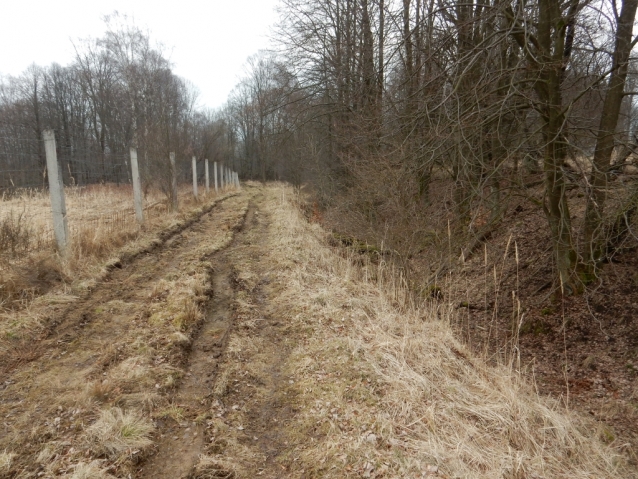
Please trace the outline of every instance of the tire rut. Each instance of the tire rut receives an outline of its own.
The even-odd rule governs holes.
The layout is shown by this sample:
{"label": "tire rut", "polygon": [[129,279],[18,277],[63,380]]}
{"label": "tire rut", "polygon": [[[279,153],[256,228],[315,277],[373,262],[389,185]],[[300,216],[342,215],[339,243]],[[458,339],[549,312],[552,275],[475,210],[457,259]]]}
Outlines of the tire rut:
{"label": "tire rut", "polygon": [[194,469],[179,476],[170,474],[151,476],[155,479],[182,478],[192,479],[253,477],[276,478],[288,477],[287,471],[291,453],[300,439],[289,433],[296,419],[295,392],[289,376],[289,358],[298,341],[296,333],[290,330],[289,325],[274,315],[270,302],[274,288],[278,290],[282,285],[271,284],[270,268],[277,267],[264,260],[271,230],[271,218],[266,211],[256,209],[244,223],[251,228],[236,238],[235,245],[223,253],[228,262],[233,264],[232,283],[234,298],[233,312],[234,318],[227,348],[216,367],[217,373],[213,399],[206,416],[206,424],[201,429],[204,437],[201,441],[200,460]]}
{"label": "tire rut", "polygon": [[[43,442],[53,444],[75,444],[74,450],[85,446],[84,440],[74,432],[95,420],[95,406],[133,408],[138,411],[153,409],[153,394],[171,394],[172,382],[183,374],[181,369],[191,349],[198,365],[200,355],[209,354],[208,348],[223,349],[224,337],[214,335],[216,324],[206,322],[192,348],[184,344],[185,335],[177,336],[178,342],[173,342],[160,331],[171,331],[164,326],[154,332],[152,311],[163,307],[152,299],[165,278],[178,277],[188,280],[202,274],[202,266],[229,246],[245,221],[250,194],[235,195],[220,202],[158,247],[115,269],[84,299],[78,300],[60,313],[63,317],[56,331],[30,351],[29,361],[13,362],[10,376],[4,374],[0,390],[0,415],[6,419],[0,427],[0,450],[19,448],[20,453],[14,462],[22,464],[23,470],[19,477],[41,469],[35,459]],[[127,358],[133,361],[132,365],[152,373],[146,381],[153,380],[154,371],[165,372],[170,382],[165,385],[129,382],[113,386],[104,385],[107,377]],[[204,272],[213,283],[206,285],[198,297],[202,302],[215,290],[223,290],[218,274],[213,267],[205,266]],[[200,370],[194,369],[182,378],[182,389],[190,399],[199,386]],[[136,362],[135,358],[149,348],[157,352],[148,357],[149,364]],[[199,325],[195,323],[189,330],[189,335],[196,336]],[[129,402],[141,396],[148,398],[138,404]],[[186,407],[194,411],[197,405],[187,401]],[[121,370],[127,375],[132,370],[123,364]],[[138,460],[131,456],[127,462]],[[228,322],[230,316],[220,321]]]}
{"label": "tire rut", "polygon": [[184,412],[181,417],[158,420],[159,437],[153,454],[140,469],[136,477],[142,479],[184,478],[189,477],[204,447],[206,436],[206,420],[211,403],[214,399],[214,389],[219,370],[220,360],[226,347],[233,326],[234,270],[230,257],[230,253],[250,226],[256,209],[255,202],[251,201],[244,219],[230,245],[226,249],[215,254],[211,259],[211,273],[212,295],[206,306],[206,313],[202,326],[193,342],[191,352],[187,362],[185,377],[172,399],[172,404]]}

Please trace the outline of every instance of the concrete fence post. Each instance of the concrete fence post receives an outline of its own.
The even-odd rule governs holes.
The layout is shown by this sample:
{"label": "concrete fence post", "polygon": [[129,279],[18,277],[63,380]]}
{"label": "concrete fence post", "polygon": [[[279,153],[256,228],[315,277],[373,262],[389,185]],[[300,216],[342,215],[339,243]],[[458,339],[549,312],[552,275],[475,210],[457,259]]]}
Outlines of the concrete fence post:
{"label": "concrete fence post", "polygon": [[215,161],[213,165],[214,181],[214,183],[215,193],[218,194],[218,175],[217,162]]}
{"label": "concrete fence post", "polygon": [[223,163],[220,163],[220,185],[222,189],[223,190],[226,185],[225,184],[225,180],[224,175],[225,167]]}
{"label": "concrete fence post", "polygon": [[134,199],[135,212],[138,223],[142,224],[144,221],[143,204],[143,200],[141,188],[141,184],[138,163],[137,152],[136,148],[130,147],[130,154]]}
{"label": "concrete fence post", "polygon": [[43,136],[47,166],[51,203],[54,233],[58,250],[62,256],[66,256],[70,245],[67,215],[65,201],[64,190],[64,186],[61,173],[59,169],[57,157],[55,137],[53,130],[44,130]]}
{"label": "concrete fence post", "polygon": [[193,192],[195,199],[198,199],[198,192],[197,171],[197,163],[196,158],[194,155],[192,158],[192,163],[193,185]]}
{"label": "concrete fence post", "polygon": [[206,193],[208,196],[210,188],[209,173],[209,163],[208,159],[205,159],[205,179]]}
{"label": "concrete fence post", "polygon": [[169,156],[171,171],[171,181],[172,203],[172,207],[173,211],[178,211],[178,200],[177,177],[177,173],[175,159],[175,153],[170,151]]}

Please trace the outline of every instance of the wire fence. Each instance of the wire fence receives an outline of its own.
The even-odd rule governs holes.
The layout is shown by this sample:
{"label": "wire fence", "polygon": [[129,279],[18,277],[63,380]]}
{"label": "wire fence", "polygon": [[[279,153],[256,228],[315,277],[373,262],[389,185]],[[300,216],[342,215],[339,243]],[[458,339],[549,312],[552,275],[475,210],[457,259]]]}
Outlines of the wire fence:
{"label": "wire fence", "polygon": [[[107,152],[91,147],[83,148],[63,146],[56,146],[58,175],[63,187],[66,210],[65,218],[70,244],[77,249],[96,243],[98,238],[137,233],[141,224],[135,212],[133,179],[130,153]],[[49,188],[49,171],[47,167],[46,149],[43,140],[19,139],[0,137],[0,259],[8,260],[19,259],[32,252],[50,250],[60,246],[56,240],[53,210]],[[173,179],[168,179],[167,186],[152,185],[150,181],[144,181],[142,191],[143,215],[145,222],[164,216],[173,208],[172,196],[176,196],[180,204],[194,197],[194,188],[191,182],[193,177],[190,163],[183,162],[171,170],[171,163],[156,161],[153,167],[157,169],[159,165],[165,165],[165,177],[175,176],[178,191],[169,191]],[[194,162],[196,183],[204,179],[204,162]],[[142,169],[150,169],[147,164]]]}
{"label": "wire fence", "polygon": [[[56,148],[61,174],[64,184],[70,186],[91,184],[100,182],[104,183],[108,182],[118,184],[131,182],[131,175],[129,166],[128,151],[122,152],[104,151],[90,144],[77,146],[61,145],[57,144]],[[43,139],[27,139],[0,137],[0,192],[12,191],[27,188],[43,188],[47,186],[47,165]]]}

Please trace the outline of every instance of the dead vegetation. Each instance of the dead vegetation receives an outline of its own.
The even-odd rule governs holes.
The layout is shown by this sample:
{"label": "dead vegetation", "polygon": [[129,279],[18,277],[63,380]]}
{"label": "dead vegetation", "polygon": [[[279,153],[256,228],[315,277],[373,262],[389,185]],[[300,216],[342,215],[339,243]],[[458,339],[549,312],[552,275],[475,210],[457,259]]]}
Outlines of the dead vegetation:
{"label": "dead vegetation", "polygon": [[164,229],[172,222],[179,221],[185,213],[198,207],[198,203],[186,187],[182,188],[180,194],[182,213],[171,213],[158,192],[149,192],[147,196],[146,222],[142,229],[136,222],[132,204],[132,192],[130,187],[105,184],[66,188],[66,193],[69,227],[71,238],[71,252],[66,258],[61,258],[55,251],[51,221],[50,200],[46,191],[22,190],[9,197],[3,197],[0,202],[0,307],[5,309],[20,308],[24,306],[25,296],[34,297],[45,293],[53,287],[76,284],[96,276],[104,261],[114,252],[128,243],[141,240],[150,232]]}
{"label": "dead vegetation", "polygon": [[[331,249],[329,235],[316,224],[308,224],[288,202],[282,202],[284,186],[270,188],[260,210],[271,223],[263,257],[254,262],[256,250],[237,257],[238,277],[267,278],[267,284],[245,280],[237,293],[238,327],[229,344],[223,402],[214,407],[215,420],[209,428],[212,443],[201,463],[223,461],[248,467],[239,477],[252,477],[260,472],[267,477],[311,477],[388,477],[561,478],[637,477],[617,443],[609,442],[601,425],[565,408],[561,402],[539,396],[532,385],[507,364],[492,366],[455,339],[451,326],[458,311],[450,300],[415,302],[399,272],[381,258],[376,264],[346,255],[341,248]],[[263,307],[251,292],[254,288],[269,298]]]}
{"label": "dead vegetation", "polygon": [[[233,196],[232,191],[183,214],[166,218],[161,229],[146,233],[127,245],[100,270],[97,277],[88,279],[91,291],[74,297],[57,290],[37,297],[21,308],[6,312],[1,324],[0,363],[5,380],[0,387],[0,413],[5,419],[0,436],[4,476],[15,477],[42,472],[44,477],[95,478],[127,477],[152,448],[156,428],[154,423],[170,406],[170,398],[183,377],[183,366],[191,340],[203,318],[203,308],[210,295],[210,255],[229,244],[246,211],[246,198]],[[68,288],[77,287],[74,278]]]}
{"label": "dead vegetation", "polygon": [[335,477],[501,478],[505,479],[637,477],[621,450],[600,424],[565,409],[560,402],[544,398],[508,364],[490,365],[455,338],[451,327],[459,311],[447,296],[416,302],[399,271],[382,255],[373,262],[340,246],[330,246],[330,235],[317,224],[308,224],[295,206],[299,200],[287,185],[268,186],[240,240],[227,254],[235,289],[232,307],[236,320],[208,398],[187,398],[209,406],[206,413],[192,419],[181,402],[171,401],[185,374],[184,363],[204,315],[203,306],[210,296],[210,255],[229,245],[247,213],[248,194],[226,200],[207,221],[175,236],[158,252],[140,257],[133,268],[113,269],[109,281],[92,292],[96,301],[82,303],[76,317],[92,317],[77,333],[60,335],[48,349],[47,362],[22,362],[2,385],[0,411],[5,423],[0,439],[0,469],[8,478],[43,472],[43,477],[102,478],[134,476],[140,461],[151,461],[158,421],[173,421],[179,429],[187,416],[206,436],[199,460],[189,475],[192,479],[257,477],[326,478]]}
{"label": "dead vegetation", "polygon": [[[63,258],[55,252],[49,238],[46,244],[49,251],[25,249],[25,253],[16,259],[0,253],[0,336],[35,335],[43,326],[43,318],[51,314],[45,307],[67,302],[85,294],[113,269],[158,246],[172,236],[190,225],[204,213],[202,203],[197,201],[184,189],[180,198],[182,208],[181,212],[168,212],[165,207],[149,217],[141,228],[135,222],[133,212],[121,229],[115,229],[100,220],[101,212],[130,203],[129,193],[113,187],[94,185],[84,191],[74,192],[69,196],[76,202],[76,218],[71,220],[71,224],[77,222],[72,239],[70,256]],[[50,227],[47,198],[33,192],[28,195],[18,196],[19,201],[29,201],[30,212],[42,210],[30,218],[34,221],[42,219],[39,232],[40,237],[50,235],[42,230]],[[14,196],[9,201],[18,201]],[[24,222],[30,221],[26,216]]]}
{"label": "dead vegetation", "polygon": [[128,412],[116,407],[100,411],[98,419],[86,429],[86,439],[88,448],[99,455],[103,455],[116,462],[120,462],[133,456],[141,454],[152,445],[150,436],[154,428],[152,424],[148,419],[134,412]]}
{"label": "dead vegetation", "polygon": [[89,463],[85,463],[81,462],[76,465],[73,469],[73,473],[63,476],[69,479],[114,479],[114,476],[110,475],[106,470],[100,467],[100,461],[96,460]]}

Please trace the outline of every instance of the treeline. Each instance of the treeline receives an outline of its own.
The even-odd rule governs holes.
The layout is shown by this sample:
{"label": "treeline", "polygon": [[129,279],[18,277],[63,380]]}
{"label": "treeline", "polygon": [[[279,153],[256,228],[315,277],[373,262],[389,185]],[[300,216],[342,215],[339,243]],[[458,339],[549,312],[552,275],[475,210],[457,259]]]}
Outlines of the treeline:
{"label": "treeline", "polygon": [[197,90],[190,84],[173,73],[170,63],[159,47],[153,46],[148,34],[133,25],[124,17],[115,14],[106,18],[107,31],[103,37],[81,41],[75,44],[76,58],[68,67],[56,64],[46,67],[31,66],[21,76],[2,78],[0,82],[0,188],[44,185],[45,160],[42,130],[55,129],[59,157],[66,184],[130,181],[128,158],[130,146],[137,147],[143,181],[147,186],[153,184],[170,192],[169,152],[175,152],[181,174],[187,175],[191,157],[222,161],[229,160],[226,153],[223,120],[210,111],[196,109]]}
{"label": "treeline", "polygon": [[[636,110],[632,100],[636,84],[633,28],[638,0],[281,0],[281,19],[276,34],[277,52],[260,54],[249,61],[247,74],[230,99],[224,114],[239,146],[235,152],[244,176],[311,182],[327,207],[337,196],[379,231],[402,231],[418,243],[411,231],[424,225],[422,212],[434,202],[447,201],[455,224],[461,224],[466,243],[484,236],[502,220],[512,196],[527,197],[544,213],[552,242],[557,282],[567,292],[579,292],[611,250],[609,242],[626,235],[637,200],[633,181],[616,198],[622,204],[611,207],[607,197],[614,188],[614,177],[632,157]],[[431,196],[433,179],[447,178],[449,197]],[[570,210],[571,198],[580,199],[584,212],[577,221]]]}
{"label": "treeline", "polygon": [[[169,151],[175,152],[182,172],[186,177],[192,156],[228,163],[244,179],[278,179],[313,185],[320,208],[342,208],[353,222],[360,221],[405,252],[419,251],[426,235],[442,236],[441,225],[450,220],[457,243],[448,247],[459,255],[470,250],[500,224],[514,198],[525,197],[545,215],[553,249],[557,283],[566,291],[577,293],[628,234],[638,200],[635,183],[629,176],[619,183],[616,176],[634,159],[636,67],[632,52],[638,38],[632,35],[638,0],[281,0],[274,50],[260,53],[248,60],[246,74],[223,108],[216,112],[196,109],[196,89],[172,72],[170,63],[145,33],[116,15],[107,20],[107,33],[101,38],[78,43],[76,59],[70,66],[32,67],[19,78],[4,78],[0,88],[0,187],[14,184],[19,173],[41,184],[44,161],[41,131],[54,127],[63,157],[62,171],[74,182],[128,181],[127,148],[137,145],[144,184],[170,189]],[[438,204],[447,216],[436,225],[430,215]]]}

